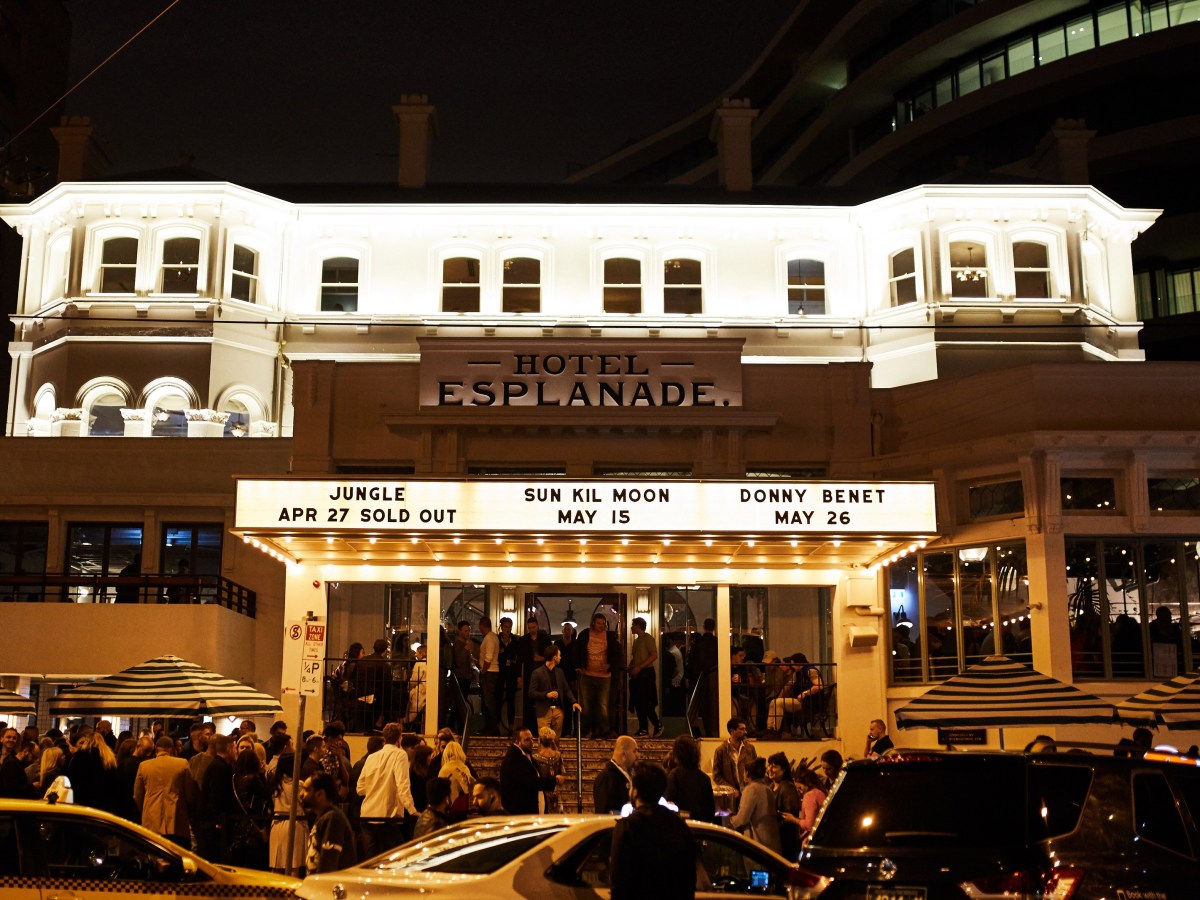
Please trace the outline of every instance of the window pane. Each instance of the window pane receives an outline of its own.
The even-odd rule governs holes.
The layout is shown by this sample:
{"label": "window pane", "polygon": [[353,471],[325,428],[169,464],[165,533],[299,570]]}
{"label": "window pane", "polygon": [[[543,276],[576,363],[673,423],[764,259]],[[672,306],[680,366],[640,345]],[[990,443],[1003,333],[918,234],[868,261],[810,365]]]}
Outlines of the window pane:
{"label": "window pane", "polygon": [[668,314],[686,315],[691,314],[700,314],[702,310],[702,292],[700,288],[680,287],[671,287],[664,290],[664,311]]}
{"label": "window pane", "polygon": [[1117,509],[1114,480],[1110,478],[1076,478],[1061,478],[1062,500],[1062,509],[1067,510],[1093,512],[1113,512]]}
{"label": "window pane", "polygon": [[1181,548],[1173,541],[1144,543],[1142,550],[1145,570],[1146,600],[1151,656],[1152,678],[1165,680],[1185,671],[1185,665],[1182,623],[1186,623],[1188,611],[1183,607],[1183,572]]}
{"label": "window pane", "polygon": [[502,304],[502,311],[512,313],[536,313],[540,311],[540,287],[505,287],[503,291]]}
{"label": "window pane", "polygon": [[356,286],[350,286],[342,287],[335,286],[331,287],[323,287],[321,295],[321,311],[352,312],[357,310],[358,291]]}
{"label": "window pane", "polygon": [[442,279],[444,284],[479,284],[480,276],[479,261],[473,258],[465,257],[444,259],[442,267],[443,271]]}
{"label": "window pane", "polygon": [[683,259],[672,259],[666,261],[664,265],[664,282],[669,285],[697,285],[701,283],[701,264],[699,260]]}
{"label": "window pane", "polygon": [[322,284],[357,284],[359,263],[356,259],[344,257],[325,259],[322,268]]}
{"label": "window pane", "polygon": [[823,261],[808,259],[794,259],[788,261],[788,284],[793,285],[824,285],[825,266]]}
{"label": "window pane", "polygon": [[641,287],[604,287],[603,292],[603,308],[606,313],[635,314],[642,312]]}
{"label": "window pane", "polygon": [[195,238],[176,238],[164,241],[163,260],[164,265],[196,265],[199,261],[200,241]]}
{"label": "window pane", "polygon": [[256,293],[257,279],[244,274],[234,273],[231,277],[230,293],[232,298],[251,303],[256,302]]}
{"label": "window pane", "polygon": [[1046,245],[1038,242],[1020,241],[1013,244],[1014,263],[1017,267],[1028,268],[1044,268],[1048,266],[1048,251]]}
{"label": "window pane", "polygon": [[641,283],[641,265],[639,260],[627,258],[612,258],[604,260],[604,284],[611,284],[636,285]]}
{"label": "window pane", "polygon": [[137,250],[138,243],[136,238],[113,238],[106,241],[103,246],[103,264],[119,264],[132,265],[136,264]]}
{"label": "window pane", "polygon": [[468,313],[480,311],[480,288],[472,286],[445,286],[442,291],[442,308],[445,312]]}
{"label": "window pane", "polygon": [[1099,44],[1103,46],[1129,37],[1129,26],[1126,8],[1124,3],[1110,5],[1100,10],[1097,17],[1098,26]]}
{"label": "window pane", "polygon": [[1093,23],[1090,14],[1073,20],[1066,25],[1067,45],[1067,55],[1075,55],[1095,48],[1095,36]]}
{"label": "window pane", "polygon": [[110,882],[118,892],[124,882],[155,882],[161,889],[174,861],[162,851],[130,835],[123,834],[104,824],[74,817],[46,815],[37,822],[37,834],[40,850],[44,856],[47,877],[59,879],[76,879],[88,882]]}
{"label": "window pane", "polygon": [[959,69],[957,73],[958,96],[961,97],[976,90],[980,87],[980,78],[979,65],[977,61],[972,61]]}
{"label": "window pane", "polygon": [[1049,275],[1044,272],[1023,272],[1017,271],[1015,275],[1015,289],[1017,298],[1036,299],[1048,299],[1050,295]]}
{"label": "window pane", "polygon": [[1027,554],[1024,544],[1002,545],[996,548],[997,570],[997,594],[1001,628],[1005,634],[1006,653],[1015,660],[1032,664],[1031,620],[1029,610],[1029,596]]}
{"label": "window pane", "polygon": [[1136,831],[1141,838],[1184,855],[1190,855],[1190,849],[1186,830],[1170,789],[1163,774],[1157,772],[1135,773],[1133,781],[1134,818]]}
{"label": "window pane", "polygon": [[1098,552],[1096,542],[1091,540],[1073,541],[1067,540],[1066,545],[1066,588],[1071,635],[1070,641],[1073,675],[1076,679],[1104,677],[1102,622],[1100,614],[1100,593]]}
{"label": "window pane", "polygon": [[953,84],[953,80],[952,76],[945,76],[938,79],[935,86],[935,94],[936,104],[939,108],[950,102],[954,99]]}
{"label": "window pane", "polygon": [[982,62],[982,84],[986,86],[999,82],[1005,78],[1005,61],[1003,52],[984,59]]}
{"label": "window pane", "polygon": [[893,682],[920,681],[922,677],[920,654],[920,630],[918,626],[918,598],[917,565],[914,557],[896,562],[888,567],[888,590],[892,627],[890,649]]}
{"label": "window pane", "polygon": [[120,410],[126,405],[122,397],[112,395],[92,403],[89,410],[90,420],[88,434],[94,436],[124,436],[124,421]]}
{"label": "window pane", "polygon": [[911,247],[897,252],[891,256],[891,277],[897,277],[915,273],[915,251]]}
{"label": "window pane", "polygon": [[240,245],[235,245],[233,252],[233,269],[236,271],[251,274],[257,274],[257,252],[247,247]]}
{"label": "window pane", "polygon": [[892,292],[892,303],[896,306],[916,302],[917,296],[915,276],[910,276],[896,281],[892,282],[891,286]]}
{"label": "window pane", "polygon": [[1000,483],[972,486],[968,488],[969,515],[973,518],[983,518],[1004,515],[1023,515],[1024,511],[1023,486],[1021,481],[1009,481]]}
{"label": "window pane", "polygon": [[1167,0],[1152,0],[1152,2],[1143,2],[1143,24],[1146,31],[1159,31],[1168,27]]}
{"label": "window pane", "polygon": [[950,552],[929,553],[924,556],[925,613],[925,632],[923,636],[930,663],[930,674],[938,679],[958,673],[957,650],[957,636],[955,615],[954,554]]}
{"label": "window pane", "polygon": [[1011,653],[1013,642],[1011,638],[997,647],[997,627],[993,615],[991,558],[987,547],[962,549],[958,551],[959,575],[959,585],[961,593],[962,638],[964,655],[964,665],[969,666],[979,663],[984,658],[998,652]]}
{"label": "window pane", "polygon": [[825,291],[824,287],[801,287],[789,289],[788,294],[788,315],[822,315],[826,314]]}
{"label": "window pane", "polygon": [[0,522],[0,573],[15,574],[39,574],[45,571],[48,536],[48,527],[47,523],[29,522]]}
{"label": "window pane", "polygon": [[955,241],[950,244],[949,249],[951,272],[951,292],[953,297],[978,298],[986,297],[989,293],[986,249],[982,243],[974,241]]}
{"label": "window pane", "polygon": [[533,258],[517,257],[504,260],[504,273],[503,280],[505,284],[535,285],[540,283],[540,261]]}
{"label": "window pane", "polygon": [[1038,58],[1038,64],[1042,65],[1065,58],[1066,52],[1065,32],[1062,26],[1058,26],[1047,31],[1040,33],[1037,40]]}
{"label": "window pane", "polygon": [[1034,42],[1032,37],[1026,37],[1009,44],[1008,49],[1008,70],[1010,75],[1015,75],[1033,69],[1035,65],[1034,54]]}
{"label": "window pane", "polygon": [[1148,491],[1151,510],[1155,512],[1176,511],[1200,511],[1200,478],[1148,478]]}

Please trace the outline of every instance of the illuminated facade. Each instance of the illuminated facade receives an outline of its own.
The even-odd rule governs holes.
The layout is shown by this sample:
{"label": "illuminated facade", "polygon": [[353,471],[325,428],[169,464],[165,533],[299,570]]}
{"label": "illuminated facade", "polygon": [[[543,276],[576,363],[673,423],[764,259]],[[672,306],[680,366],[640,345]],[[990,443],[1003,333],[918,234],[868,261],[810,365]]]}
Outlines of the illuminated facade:
{"label": "illuminated facade", "polygon": [[[979,655],[998,630],[1044,671],[1072,677],[1072,629],[1083,614],[1133,616],[1146,631],[1149,597],[1186,620],[1196,609],[1198,402],[1194,367],[1142,362],[1130,248],[1157,213],[1123,208],[1089,187],[922,187],[856,205],[809,206],[770,202],[588,203],[584,192],[554,202],[440,203],[436,189],[316,202],[271,196],[225,183],[64,183],[31,203],[0,208],[24,241],[4,458],[7,603],[11,639],[5,668],[23,684],[105,673],[171,651],[275,693],[299,680],[284,626],[311,612],[327,616],[334,657],[350,642],[426,634],[430,622],[533,613],[554,633],[567,612],[609,611],[622,633],[642,613],[654,634],[694,635],[707,616],[737,641],[758,631],[779,656],[802,650],[834,677],[848,753],[866,722]],[[1122,606],[1094,574],[1086,605],[1061,577],[1086,540],[1126,544],[1142,560],[1150,539],[1179,548],[1175,597],[1126,577]],[[1141,674],[1117,667],[1107,638],[1082,677],[1107,681]],[[200,582],[185,606],[164,604],[184,558]],[[728,641],[718,641],[721,682],[729,685]],[[721,720],[738,707],[735,691],[720,693]],[[45,642],[67,636],[71,653],[62,659]],[[122,605],[123,585],[141,603]]]}

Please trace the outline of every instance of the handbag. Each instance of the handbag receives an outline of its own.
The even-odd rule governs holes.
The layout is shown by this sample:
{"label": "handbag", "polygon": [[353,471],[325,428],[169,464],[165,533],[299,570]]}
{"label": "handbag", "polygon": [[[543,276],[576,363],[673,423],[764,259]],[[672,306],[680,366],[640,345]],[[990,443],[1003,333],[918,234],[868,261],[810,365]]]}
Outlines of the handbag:
{"label": "handbag", "polygon": [[69,779],[66,775],[59,775],[54,780],[44,794],[44,799],[53,803],[61,802],[66,803],[74,803],[74,795],[73,788]]}

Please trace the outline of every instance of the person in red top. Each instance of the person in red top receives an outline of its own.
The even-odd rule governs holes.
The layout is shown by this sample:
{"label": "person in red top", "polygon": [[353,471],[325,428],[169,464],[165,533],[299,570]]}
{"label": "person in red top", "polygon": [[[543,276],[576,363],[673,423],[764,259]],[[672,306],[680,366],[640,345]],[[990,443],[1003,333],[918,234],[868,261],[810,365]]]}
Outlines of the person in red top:
{"label": "person in red top", "polygon": [[609,714],[613,675],[623,670],[623,655],[620,642],[614,633],[609,631],[606,616],[596,613],[589,628],[584,630],[574,643],[576,667],[580,682],[579,701],[583,711],[580,732],[585,737],[589,732],[593,738],[606,739],[616,736]]}

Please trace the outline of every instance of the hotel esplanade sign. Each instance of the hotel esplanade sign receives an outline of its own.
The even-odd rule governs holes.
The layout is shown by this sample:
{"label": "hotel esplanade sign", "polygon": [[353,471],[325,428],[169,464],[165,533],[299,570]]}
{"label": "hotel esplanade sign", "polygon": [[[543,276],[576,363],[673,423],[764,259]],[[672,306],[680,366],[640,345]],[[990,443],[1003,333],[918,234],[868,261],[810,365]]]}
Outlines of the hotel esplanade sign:
{"label": "hotel esplanade sign", "polygon": [[743,341],[736,339],[649,341],[638,342],[615,339],[570,340],[514,340],[437,338],[420,340],[420,407],[430,407],[697,408],[741,407],[742,403],[741,353]]}

